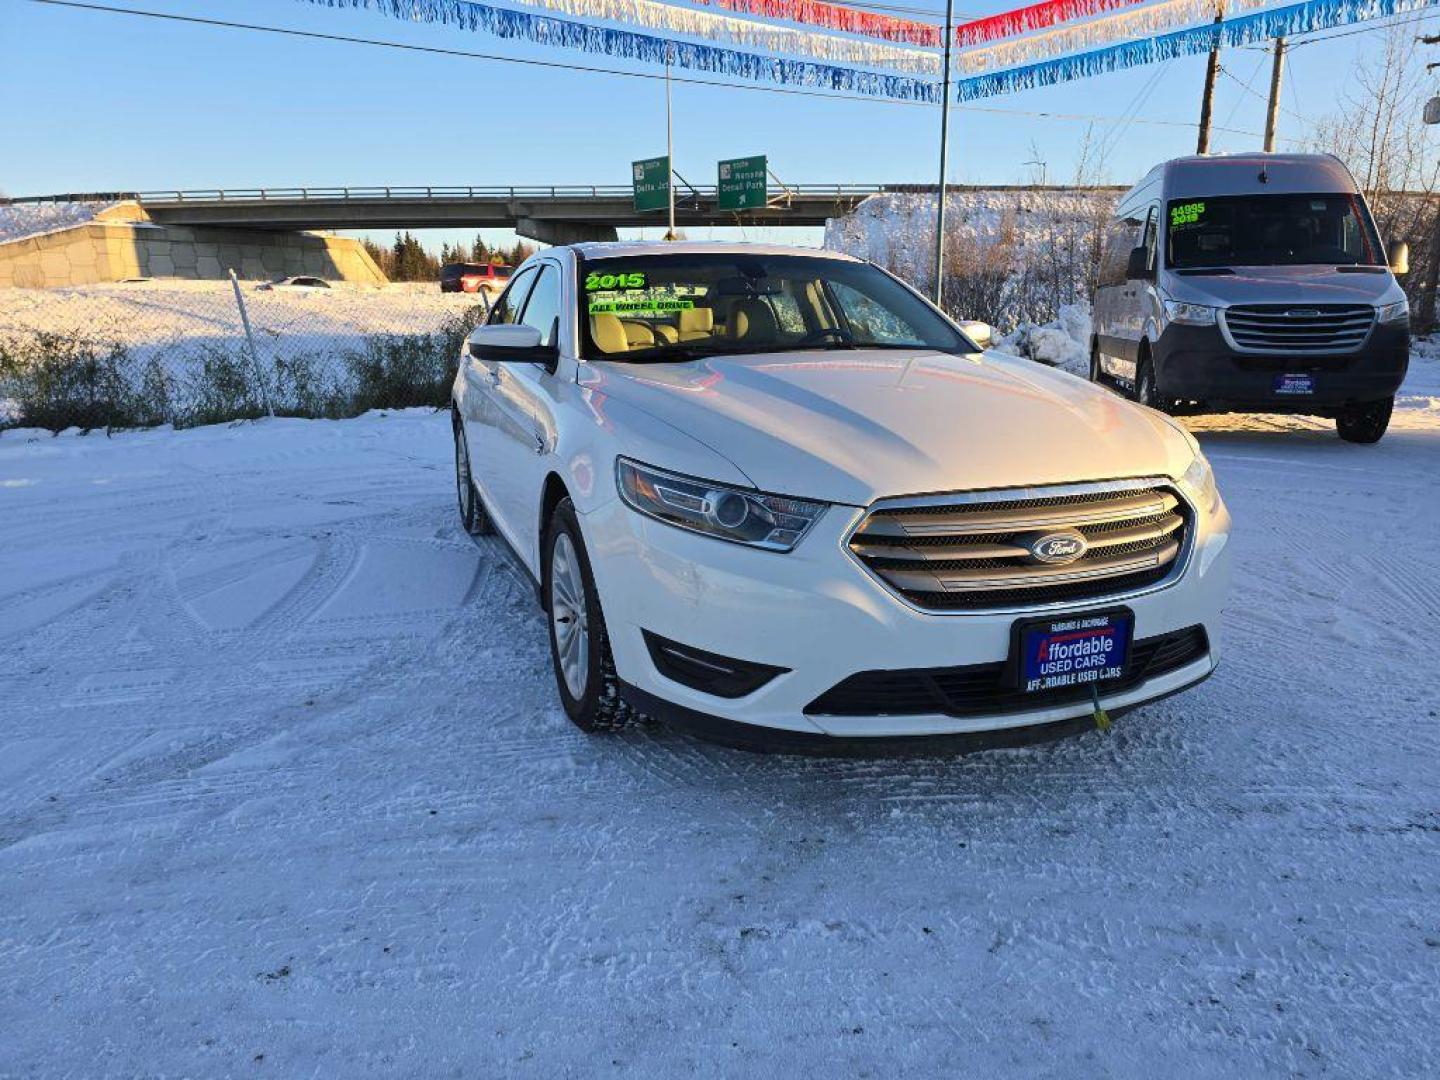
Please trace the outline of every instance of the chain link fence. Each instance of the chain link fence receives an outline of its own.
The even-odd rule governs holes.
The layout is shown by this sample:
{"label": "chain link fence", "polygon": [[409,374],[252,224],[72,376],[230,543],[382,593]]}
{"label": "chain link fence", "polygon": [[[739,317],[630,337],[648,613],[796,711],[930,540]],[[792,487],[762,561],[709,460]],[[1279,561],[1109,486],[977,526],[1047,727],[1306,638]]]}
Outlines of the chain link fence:
{"label": "chain link fence", "polygon": [[339,418],[378,408],[445,405],[464,337],[489,314],[485,294],[441,294],[437,285],[394,285],[382,288],[335,284],[327,288],[268,287],[253,283],[150,280],[50,290],[0,289],[0,427],[96,428],[199,425],[267,414]]}

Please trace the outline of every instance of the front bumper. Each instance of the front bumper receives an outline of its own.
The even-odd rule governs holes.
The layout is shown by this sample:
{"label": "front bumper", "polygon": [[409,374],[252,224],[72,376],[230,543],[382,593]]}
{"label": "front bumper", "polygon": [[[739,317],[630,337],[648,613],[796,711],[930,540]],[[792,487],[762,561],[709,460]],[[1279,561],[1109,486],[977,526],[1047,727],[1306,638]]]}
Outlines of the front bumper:
{"label": "front bumper", "polygon": [[[582,523],[619,677],[645,711],[723,721],[780,734],[838,739],[943,736],[1061,724],[1092,713],[1089,703],[1039,704],[1034,709],[965,716],[938,714],[853,716],[806,715],[806,706],[851,675],[878,669],[939,668],[1006,661],[1015,621],[1056,609],[936,614],[915,610],[866,573],[847,551],[846,538],[865,513],[861,508],[832,506],[791,554],[751,549],[687,532],[638,515],[617,500],[586,515]],[[1229,579],[1229,518],[1223,506],[1212,516],[1197,511],[1189,560],[1173,583],[1134,596],[1112,596],[1060,606],[1063,613],[1103,610],[1122,603],[1134,613],[1136,640],[1202,626],[1210,643],[1209,653],[1184,666],[1100,697],[1108,711],[1124,710],[1190,686],[1208,676],[1218,661],[1219,618]],[[725,700],[665,677],[656,667],[643,636],[643,630],[699,650],[788,669],[744,697]]]}
{"label": "front bumper", "polygon": [[[1339,354],[1291,356],[1241,353],[1230,348],[1218,326],[1201,327],[1170,324],[1152,346],[1156,385],[1161,398],[1198,404],[1205,411],[1241,411],[1327,415],[1348,404],[1376,401],[1394,395],[1403,381],[1408,365],[1409,338],[1406,323],[1378,324],[1360,350]],[[1276,393],[1276,376],[1301,373],[1313,376],[1314,392],[1303,396]]]}

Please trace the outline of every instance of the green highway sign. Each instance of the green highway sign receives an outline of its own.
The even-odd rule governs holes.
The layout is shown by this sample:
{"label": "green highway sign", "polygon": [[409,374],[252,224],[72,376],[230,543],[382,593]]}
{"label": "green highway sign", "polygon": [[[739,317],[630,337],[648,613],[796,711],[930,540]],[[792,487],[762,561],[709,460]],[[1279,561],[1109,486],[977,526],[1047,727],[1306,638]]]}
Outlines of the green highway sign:
{"label": "green highway sign", "polygon": [[727,160],[719,162],[717,206],[719,210],[739,211],[766,207],[768,201],[767,180],[767,158],[763,155]]}
{"label": "green highway sign", "polygon": [[634,209],[640,212],[666,210],[669,204],[670,165],[668,155],[656,158],[632,162]]}

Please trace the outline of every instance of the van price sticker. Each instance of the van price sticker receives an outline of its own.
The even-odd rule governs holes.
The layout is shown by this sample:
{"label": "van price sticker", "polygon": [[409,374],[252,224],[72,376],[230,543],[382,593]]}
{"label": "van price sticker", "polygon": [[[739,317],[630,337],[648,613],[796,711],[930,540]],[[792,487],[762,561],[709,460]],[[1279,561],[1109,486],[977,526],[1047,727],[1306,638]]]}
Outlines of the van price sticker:
{"label": "van price sticker", "polygon": [[1170,224],[1172,229],[1186,225],[1198,223],[1205,211],[1205,202],[1193,202],[1176,206],[1172,206],[1170,210]]}
{"label": "van price sticker", "polygon": [[593,301],[588,305],[588,312],[592,315],[606,313],[611,314],[661,318],[673,313],[694,308],[694,301],[681,299],[644,298],[635,300],[615,300]]}
{"label": "van price sticker", "polygon": [[1133,617],[1127,613],[1109,613],[1041,623],[1025,627],[1019,635],[1021,667],[1020,676],[1022,688],[1026,693],[1068,687],[1082,686],[1123,677],[1130,641]]}

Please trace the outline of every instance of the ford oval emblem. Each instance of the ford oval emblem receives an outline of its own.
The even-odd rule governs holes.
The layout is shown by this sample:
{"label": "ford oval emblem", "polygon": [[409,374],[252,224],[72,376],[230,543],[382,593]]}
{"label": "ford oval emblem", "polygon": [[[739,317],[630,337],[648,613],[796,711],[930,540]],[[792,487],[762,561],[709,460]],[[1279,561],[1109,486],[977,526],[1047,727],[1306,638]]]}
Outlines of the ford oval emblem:
{"label": "ford oval emblem", "polygon": [[1088,543],[1083,534],[1073,530],[1067,530],[1043,534],[1030,541],[1028,547],[1031,557],[1038,562],[1049,564],[1067,564],[1080,559],[1088,549]]}

